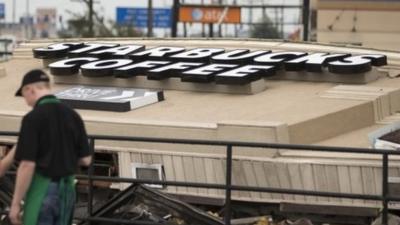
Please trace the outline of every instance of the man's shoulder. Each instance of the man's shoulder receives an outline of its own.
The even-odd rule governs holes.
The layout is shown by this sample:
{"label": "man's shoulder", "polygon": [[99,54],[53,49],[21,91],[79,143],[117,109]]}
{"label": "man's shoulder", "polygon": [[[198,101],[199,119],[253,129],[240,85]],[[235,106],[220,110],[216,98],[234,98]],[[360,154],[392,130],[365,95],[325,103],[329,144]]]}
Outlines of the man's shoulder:
{"label": "man's shoulder", "polygon": [[23,120],[29,120],[37,118],[41,116],[41,114],[38,110],[34,108],[35,109],[33,109],[26,114],[25,115],[23,118]]}
{"label": "man's shoulder", "polygon": [[46,117],[50,114],[57,112],[57,111],[62,113],[64,114],[68,114],[68,113],[76,115],[77,113],[74,109],[67,105],[63,103],[58,103],[56,104],[46,104],[40,105],[34,108],[29,112],[25,115],[25,117],[30,118],[37,118]]}
{"label": "man's shoulder", "polygon": [[61,107],[66,111],[74,115],[79,117],[79,115],[77,111],[70,106],[66,104],[61,102],[59,105]]}
{"label": "man's shoulder", "polygon": [[60,107],[64,115],[69,115],[73,118],[78,120],[82,120],[81,117],[77,111],[70,106],[66,104],[61,102],[62,103],[57,104],[57,107]]}

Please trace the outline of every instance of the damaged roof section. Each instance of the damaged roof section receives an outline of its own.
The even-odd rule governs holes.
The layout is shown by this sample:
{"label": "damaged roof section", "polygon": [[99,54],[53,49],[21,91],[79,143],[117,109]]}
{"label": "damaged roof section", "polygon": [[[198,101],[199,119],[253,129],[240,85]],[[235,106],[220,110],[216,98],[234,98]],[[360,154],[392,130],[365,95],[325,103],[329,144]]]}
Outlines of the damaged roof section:
{"label": "damaged roof section", "polygon": [[[122,220],[127,220],[141,222],[151,222],[160,224],[181,225],[224,225],[221,219],[214,217],[203,211],[160,192],[141,185],[131,185],[126,189],[118,193],[101,207],[94,212],[92,218],[102,218]],[[100,222],[92,222],[92,224],[104,224]],[[85,224],[83,222],[79,224]]]}

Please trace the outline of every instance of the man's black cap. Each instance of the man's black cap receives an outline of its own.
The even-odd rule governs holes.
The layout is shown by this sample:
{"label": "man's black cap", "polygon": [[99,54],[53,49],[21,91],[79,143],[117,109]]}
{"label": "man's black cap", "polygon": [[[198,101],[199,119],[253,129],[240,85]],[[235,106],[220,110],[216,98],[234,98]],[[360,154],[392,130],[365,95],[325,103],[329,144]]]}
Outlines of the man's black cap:
{"label": "man's black cap", "polygon": [[35,69],[26,73],[24,76],[20,87],[15,94],[15,96],[22,96],[22,88],[26,85],[38,82],[49,82],[50,80],[47,74],[43,71],[39,69]]}

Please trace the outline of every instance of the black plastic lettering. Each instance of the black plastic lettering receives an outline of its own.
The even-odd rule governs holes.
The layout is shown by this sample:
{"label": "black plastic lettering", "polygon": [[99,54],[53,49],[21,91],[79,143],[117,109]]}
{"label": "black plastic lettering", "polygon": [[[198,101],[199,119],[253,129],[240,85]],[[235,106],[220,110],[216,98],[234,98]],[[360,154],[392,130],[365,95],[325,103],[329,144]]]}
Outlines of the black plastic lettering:
{"label": "black plastic lettering", "polygon": [[186,71],[181,74],[181,81],[186,82],[193,82],[206,83],[214,81],[215,74],[219,73],[217,72],[221,72],[240,66],[237,64],[212,64],[208,65],[193,69]]}
{"label": "black plastic lettering", "polygon": [[260,79],[263,77],[271,76],[275,74],[275,66],[265,65],[246,65],[241,67],[221,73],[220,73],[215,76],[215,80],[217,84],[238,85],[244,85],[249,83]]}
{"label": "black plastic lettering", "polygon": [[185,48],[179,47],[160,46],[160,47],[153,48],[140,52],[128,55],[130,56],[128,57],[135,60],[135,61],[154,60],[162,60],[171,55],[179,53],[185,51]]}
{"label": "black plastic lettering", "polygon": [[72,51],[69,51],[68,53],[68,57],[80,57],[91,56],[87,53],[94,51],[111,48],[119,46],[119,44],[113,44],[95,43],[86,43],[80,48],[78,48]]}
{"label": "black plastic lettering", "polygon": [[150,80],[160,80],[165,79],[171,77],[180,77],[182,71],[190,69],[190,68],[202,65],[202,63],[179,62],[178,62],[172,64],[161,67],[147,71],[147,78]]}
{"label": "black plastic lettering", "polygon": [[83,47],[85,45],[82,43],[58,43],[56,44],[52,44],[50,45],[46,48],[37,48],[33,49],[33,52],[34,58],[45,59],[55,59],[62,58],[66,57],[69,51],[79,48]]}
{"label": "black plastic lettering", "polygon": [[259,51],[250,52],[249,50],[245,49],[237,49],[231,51],[213,56],[212,55],[211,61],[214,63],[232,63],[245,64],[249,63],[256,57],[262,54],[266,54],[272,51],[259,50]]}
{"label": "black plastic lettering", "polygon": [[98,58],[90,57],[80,57],[82,58],[77,58],[67,59],[59,61],[52,63],[49,65],[50,73],[56,76],[64,76],[77,74],[79,71],[79,67],[83,64],[99,60]]}
{"label": "black plastic lettering", "polygon": [[328,68],[329,72],[334,73],[343,74],[360,73],[367,72],[371,70],[371,65],[378,66],[382,66],[387,64],[387,58],[385,55],[375,54],[371,54],[367,55],[360,55],[348,57],[341,60],[330,62],[328,64]]}
{"label": "black plastic lettering", "polygon": [[112,59],[108,60],[102,60],[89,63],[85,64],[80,67],[82,75],[84,76],[91,77],[98,77],[111,76],[113,73],[113,69],[127,65],[133,62],[132,60],[128,59]]}
{"label": "black plastic lettering", "polygon": [[307,53],[301,52],[272,52],[274,53],[269,53],[255,58],[254,60],[255,64],[260,65],[272,65],[276,66],[277,69],[281,69],[283,67],[284,61],[292,60],[292,59],[300,57],[307,55]]}
{"label": "black plastic lettering", "polygon": [[309,55],[308,55],[284,62],[286,72],[287,71],[300,71],[305,69],[306,70],[310,72],[322,72],[323,67],[327,65],[328,62],[339,60],[344,58],[350,56],[349,54],[340,54],[318,53],[314,53]]}
{"label": "black plastic lettering", "polygon": [[192,49],[181,53],[170,56],[170,58],[176,60],[181,61],[194,62],[198,62],[209,63],[212,56],[216,54],[224,52],[224,49],[216,48],[195,48],[197,49]]}
{"label": "black plastic lettering", "polygon": [[146,73],[147,69],[152,68],[163,65],[169,64],[171,62],[167,61],[152,61],[148,60],[150,61],[145,61],[118,68],[113,70],[113,75],[118,78],[128,78],[140,75],[146,75]]}
{"label": "black plastic lettering", "polygon": [[142,45],[123,45],[125,46],[120,46],[112,48],[109,48],[101,50],[94,51],[87,53],[91,56],[96,57],[104,59],[105,58],[127,58],[128,55],[137,52],[142,51],[146,48]]}

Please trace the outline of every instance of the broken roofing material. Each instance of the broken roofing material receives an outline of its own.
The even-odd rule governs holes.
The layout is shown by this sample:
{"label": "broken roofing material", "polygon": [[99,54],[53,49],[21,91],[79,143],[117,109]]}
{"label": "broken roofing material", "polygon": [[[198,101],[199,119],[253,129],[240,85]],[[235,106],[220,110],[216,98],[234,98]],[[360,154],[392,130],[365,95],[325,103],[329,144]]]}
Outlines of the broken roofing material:
{"label": "broken roofing material", "polygon": [[135,221],[150,222],[175,225],[181,224],[194,225],[223,225],[222,220],[190,205],[173,198],[156,190],[140,185],[131,185],[131,186],[117,194],[115,196],[94,212],[93,217],[101,217],[122,219]]}
{"label": "broken roofing material", "polygon": [[386,126],[368,134],[368,136],[370,143],[373,148],[382,149],[391,149],[396,150],[400,148],[400,122],[396,122]]}

